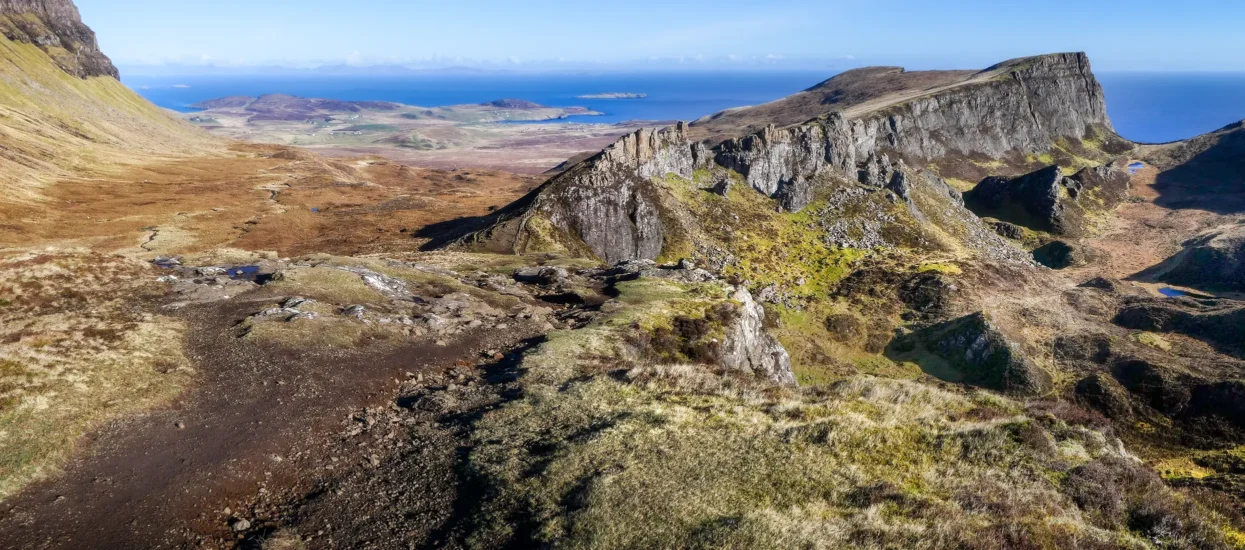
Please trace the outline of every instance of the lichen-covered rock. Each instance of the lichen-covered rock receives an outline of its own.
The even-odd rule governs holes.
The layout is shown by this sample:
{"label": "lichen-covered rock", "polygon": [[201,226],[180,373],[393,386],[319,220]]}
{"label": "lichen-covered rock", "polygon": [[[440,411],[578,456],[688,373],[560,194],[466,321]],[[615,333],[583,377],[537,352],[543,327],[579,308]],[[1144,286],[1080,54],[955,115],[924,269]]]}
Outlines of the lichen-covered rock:
{"label": "lichen-covered rock", "polygon": [[33,44],[45,51],[65,72],[80,78],[99,76],[119,77],[118,71],[107,56],[100,51],[93,31],[81,21],[80,15],[72,0],[0,0],[0,33],[11,41]]}
{"label": "lichen-covered rock", "polygon": [[1027,358],[1018,342],[1007,335],[981,311],[952,321],[939,328],[939,334],[932,343],[931,350],[947,361],[963,376],[963,380],[968,383],[1007,392],[1023,394],[1039,394],[1049,390],[1051,386],[1051,376]]}
{"label": "lichen-covered rock", "polygon": [[1166,263],[1167,270],[1160,277],[1165,281],[1178,285],[1230,290],[1245,290],[1245,226],[1239,225],[1201,235],[1185,243],[1185,248]]}
{"label": "lichen-covered rock", "polygon": [[764,316],[764,308],[758,303],[754,301],[747,289],[741,286],[736,289],[730,299],[740,303],[739,314],[732,326],[728,327],[722,346],[722,366],[730,370],[748,372],[765,377],[776,384],[787,385],[795,385],[796,381],[788,353],[776,339],[765,331],[763,326]]}

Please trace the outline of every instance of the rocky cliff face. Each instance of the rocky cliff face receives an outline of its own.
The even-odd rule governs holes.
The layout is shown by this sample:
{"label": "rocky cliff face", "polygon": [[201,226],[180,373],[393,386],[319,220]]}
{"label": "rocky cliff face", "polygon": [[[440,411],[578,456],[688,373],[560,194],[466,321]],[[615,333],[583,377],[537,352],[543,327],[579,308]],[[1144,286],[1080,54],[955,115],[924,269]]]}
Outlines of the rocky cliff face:
{"label": "rocky cliff face", "polygon": [[685,124],[681,124],[660,130],[643,129],[623,137],[600,153],[558,175],[527,196],[498,213],[487,228],[466,238],[470,241],[481,242],[489,249],[518,251],[537,250],[555,246],[595,255],[611,263],[627,259],[653,259],[659,255],[663,247],[665,231],[661,208],[649,178],[661,178],[671,174],[690,179],[696,162],[693,148],[685,136]]}
{"label": "rocky cliff face", "polygon": [[472,237],[479,242],[502,234],[512,250],[533,241],[530,232],[514,224],[515,216],[527,220],[536,215],[551,223],[553,232],[583,243],[593,254],[608,261],[633,258],[654,258],[662,252],[665,230],[654,188],[645,180],[673,174],[688,179],[695,168],[716,165],[739,172],[756,191],[775,199],[787,210],[800,210],[812,201],[815,181],[826,175],[857,180],[868,189],[903,188],[903,181],[894,181],[904,165],[923,166],[942,158],[995,158],[1007,154],[1033,154],[1048,151],[1058,139],[1078,140],[1100,130],[1110,131],[1102,89],[1094,78],[1084,53],[1049,55],[1008,61],[975,74],[961,83],[866,110],[858,109],[784,128],[768,127],[753,135],[724,141],[710,151],[702,144],[689,142],[684,125],[626,136],[597,155],[555,178],[533,197],[530,208],[498,217],[509,229],[498,231],[496,226]]}
{"label": "rocky cliff face", "polygon": [[11,41],[36,45],[50,56],[67,73],[82,78],[101,76],[119,77],[118,72],[108,57],[100,51],[93,31],[81,21],[78,10],[71,0],[0,0],[0,32]]}

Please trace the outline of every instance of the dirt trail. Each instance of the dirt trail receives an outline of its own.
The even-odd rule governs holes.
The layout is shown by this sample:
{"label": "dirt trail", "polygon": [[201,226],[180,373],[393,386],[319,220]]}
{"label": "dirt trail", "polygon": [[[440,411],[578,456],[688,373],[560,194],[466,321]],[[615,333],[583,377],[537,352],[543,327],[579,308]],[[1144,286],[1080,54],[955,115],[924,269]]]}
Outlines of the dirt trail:
{"label": "dirt trail", "polygon": [[238,508],[270,488],[286,490],[309,486],[311,473],[331,467],[323,449],[351,412],[392,401],[398,382],[407,372],[431,372],[478,357],[481,349],[510,349],[536,331],[521,325],[507,331],[483,330],[465,334],[445,347],[422,342],[342,352],[269,348],[236,339],[229,328],[253,309],[253,304],[235,302],[189,308],[184,314],[190,325],[187,348],[198,372],[197,382],[169,407],[110,425],[89,437],[80,456],[53,479],[38,483],[0,506],[0,547],[16,549],[82,548],[158,548],[197,547],[231,539],[227,507]]}

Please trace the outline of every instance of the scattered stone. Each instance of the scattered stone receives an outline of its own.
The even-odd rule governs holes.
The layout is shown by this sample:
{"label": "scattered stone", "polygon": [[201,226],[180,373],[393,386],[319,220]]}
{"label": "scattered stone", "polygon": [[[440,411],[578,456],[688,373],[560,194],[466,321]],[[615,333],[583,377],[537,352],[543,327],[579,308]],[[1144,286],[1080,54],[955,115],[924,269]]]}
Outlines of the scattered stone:
{"label": "scattered stone", "polygon": [[245,519],[238,519],[232,523],[231,527],[233,531],[237,532],[241,532],[245,531],[251,527],[251,523]]}
{"label": "scattered stone", "polygon": [[366,309],[363,305],[352,305],[345,308],[342,313],[344,316],[353,317],[359,320],[363,319]]}

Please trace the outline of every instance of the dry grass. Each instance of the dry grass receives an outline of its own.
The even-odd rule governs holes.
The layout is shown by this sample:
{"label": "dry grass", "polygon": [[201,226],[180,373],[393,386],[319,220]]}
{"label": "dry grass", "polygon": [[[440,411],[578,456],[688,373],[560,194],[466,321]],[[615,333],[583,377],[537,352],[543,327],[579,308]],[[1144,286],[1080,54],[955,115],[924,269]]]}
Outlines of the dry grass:
{"label": "dry grass", "polygon": [[57,177],[72,175],[95,175],[123,163],[138,164],[173,155],[199,154],[223,149],[221,142],[166,113],[111,77],[78,78],[65,73],[37,45],[16,43],[0,36],[0,117],[4,122],[4,131],[0,133],[0,143],[7,152],[0,161],[0,187],[9,201],[31,203],[43,199],[40,187]]}
{"label": "dry grass", "polygon": [[344,306],[356,304],[380,304],[388,301],[383,294],[366,284],[358,274],[331,267],[296,267],[283,270],[277,279],[267,285],[268,289],[276,293],[292,296],[301,296]]}
{"label": "dry grass", "polygon": [[145,265],[122,258],[70,252],[19,255],[0,260],[0,295],[6,304],[0,308],[0,434],[0,497],[10,495],[31,481],[45,476],[65,461],[82,434],[110,419],[151,407],[176,394],[192,372],[181,350],[181,334],[186,328],[177,320],[148,312],[155,274]]}

